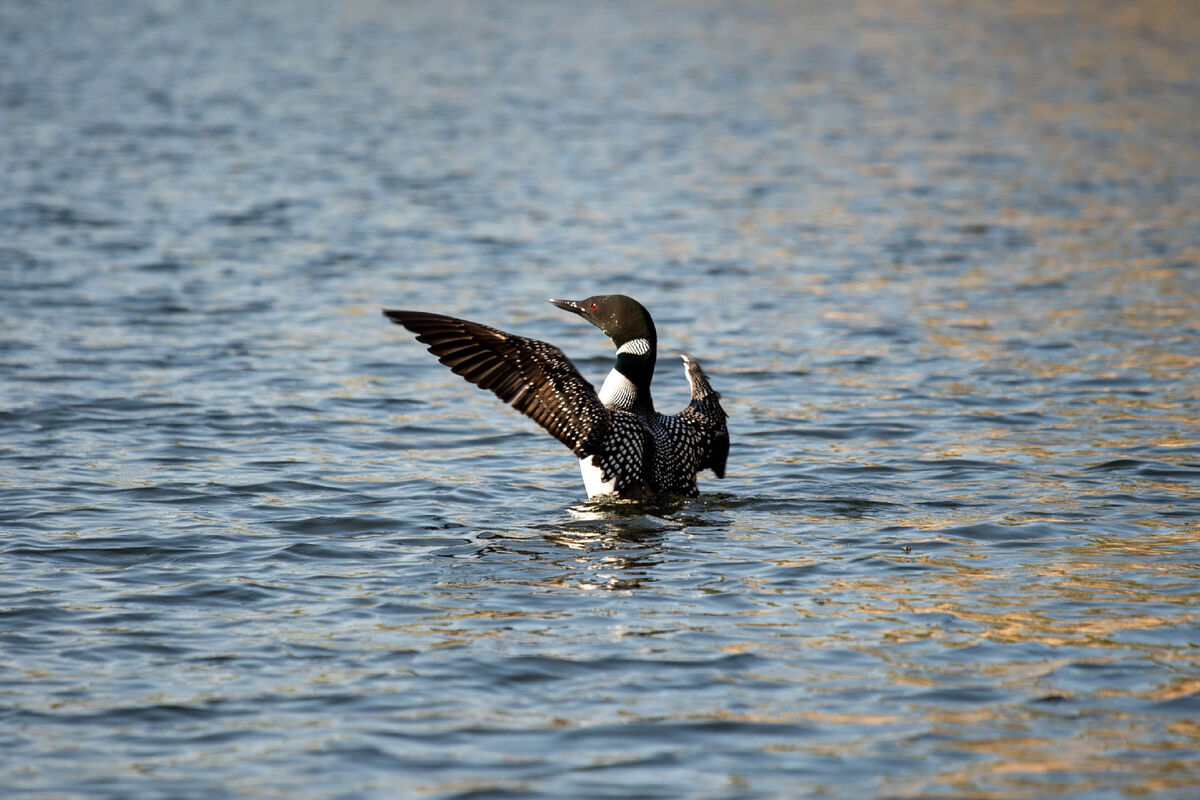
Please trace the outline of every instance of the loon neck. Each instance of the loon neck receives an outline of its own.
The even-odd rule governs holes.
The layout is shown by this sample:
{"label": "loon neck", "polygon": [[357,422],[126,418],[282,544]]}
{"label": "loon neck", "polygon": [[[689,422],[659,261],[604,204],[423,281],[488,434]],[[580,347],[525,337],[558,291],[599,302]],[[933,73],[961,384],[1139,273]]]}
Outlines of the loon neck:
{"label": "loon neck", "polygon": [[600,399],[608,407],[654,414],[650,388],[656,360],[656,348],[652,339],[635,339],[618,347],[616,363],[606,379],[600,391]]}

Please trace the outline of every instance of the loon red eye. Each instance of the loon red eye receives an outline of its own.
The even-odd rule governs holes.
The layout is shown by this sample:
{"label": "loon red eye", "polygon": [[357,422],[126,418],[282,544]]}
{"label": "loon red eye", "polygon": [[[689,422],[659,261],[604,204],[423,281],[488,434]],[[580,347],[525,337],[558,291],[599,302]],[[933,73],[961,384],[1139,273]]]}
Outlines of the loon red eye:
{"label": "loon red eye", "polygon": [[591,310],[596,310],[597,306],[595,303],[592,303],[591,306]]}

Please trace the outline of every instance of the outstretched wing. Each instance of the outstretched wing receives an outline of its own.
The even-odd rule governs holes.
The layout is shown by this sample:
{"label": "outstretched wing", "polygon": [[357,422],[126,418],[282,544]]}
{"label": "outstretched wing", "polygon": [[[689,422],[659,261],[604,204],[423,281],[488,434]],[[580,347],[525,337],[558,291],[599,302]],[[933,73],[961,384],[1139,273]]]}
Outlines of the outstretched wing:
{"label": "outstretched wing", "polygon": [[383,310],[384,315],[413,332],[444,365],[473,384],[490,391],[539,424],[581,458],[594,453],[606,437],[610,424],[610,414],[600,401],[595,389],[580,373],[560,349],[543,341],[513,335],[485,325],[453,317],[419,311]]}
{"label": "outstretched wing", "polygon": [[703,439],[702,453],[696,470],[711,468],[718,478],[724,478],[729,446],[729,438],[726,420],[727,416],[719,401],[721,395],[714,390],[699,363],[686,353],[681,353],[687,378],[691,387],[692,399],[690,405],[677,416],[691,425]]}

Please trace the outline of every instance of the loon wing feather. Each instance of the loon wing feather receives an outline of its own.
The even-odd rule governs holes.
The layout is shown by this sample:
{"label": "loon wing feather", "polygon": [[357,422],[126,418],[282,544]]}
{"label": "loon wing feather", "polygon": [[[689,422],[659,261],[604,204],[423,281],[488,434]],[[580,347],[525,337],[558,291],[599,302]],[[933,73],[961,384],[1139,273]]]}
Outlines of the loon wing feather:
{"label": "loon wing feather", "polygon": [[581,458],[589,455],[604,438],[610,424],[610,414],[600,401],[596,391],[558,347],[539,340],[517,336],[482,324],[458,318],[420,311],[383,310],[389,319],[413,332],[442,363],[471,383],[488,390],[536,422]]}
{"label": "loon wing feather", "polygon": [[718,478],[724,478],[730,442],[726,423],[727,415],[720,403],[720,394],[713,389],[700,364],[688,354],[681,353],[692,394],[691,404],[678,415],[679,419],[692,426],[705,441],[705,449],[698,465],[699,469],[711,468]]}

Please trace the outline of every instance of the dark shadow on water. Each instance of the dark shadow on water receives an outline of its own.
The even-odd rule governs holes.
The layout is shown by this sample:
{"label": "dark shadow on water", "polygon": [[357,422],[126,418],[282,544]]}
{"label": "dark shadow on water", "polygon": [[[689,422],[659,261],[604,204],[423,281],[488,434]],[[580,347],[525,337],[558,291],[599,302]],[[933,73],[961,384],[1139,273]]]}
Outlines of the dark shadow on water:
{"label": "dark shadow on water", "polygon": [[559,518],[534,525],[530,530],[540,535],[540,545],[520,535],[510,539],[500,534],[488,540],[489,552],[521,553],[528,563],[560,568],[561,572],[541,582],[557,586],[583,589],[626,590],[643,588],[659,581],[663,564],[671,558],[669,544],[673,534],[687,529],[725,527],[728,523],[719,503],[715,507],[708,495],[700,498],[677,498],[646,503],[608,500],[591,501],[567,507]]}
{"label": "dark shadow on water", "polygon": [[642,588],[656,582],[665,558],[667,528],[647,518],[632,518],[620,520],[597,519],[541,526],[542,544],[533,556],[544,565],[558,568],[558,573],[542,581],[555,586],[591,590],[629,590]]}
{"label": "dark shadow on water", "polygon": [[601,498],[572,506],[567,509],[574,521],[586,523],[603,521],[619,525],[626,525],[636,530],[639,526],[660,527],[665,523],[667,528],[678,527],[669,523],[683,510],[705,510],[704,498],[687,498],[682,496],[661,498],[645,502],[641,501]]}
{"label": "dark shadow on water", "polygon": [[811,501],[823,509],[840,518],[859,519],[867,518],[876,514],[903,509],[901,505],[894,503],[854,497],[828,497]]}
{"label": "dark shadow on water", "polygon": [[658,541],[668,532],[677,529],[663,514],[650,506],[640,503],[625,501],[602,501],[586,503],[566,508],[569,518],[537,527],[551,536],[584,539],[600,537],[615,542],[638,544],[651,540]]}
{"label": "dark shadow on water", "polygon": [[809,495],[798,497],[765,495],[741,496],[714,493],[702,495],[691,502],[704,514],[745,511],[774,513],[790,511],[808,516],[827,517],[838,519],[864,519],[881,513],[901,511],[907,507],[900,504],[867,498],[844,495]]}

